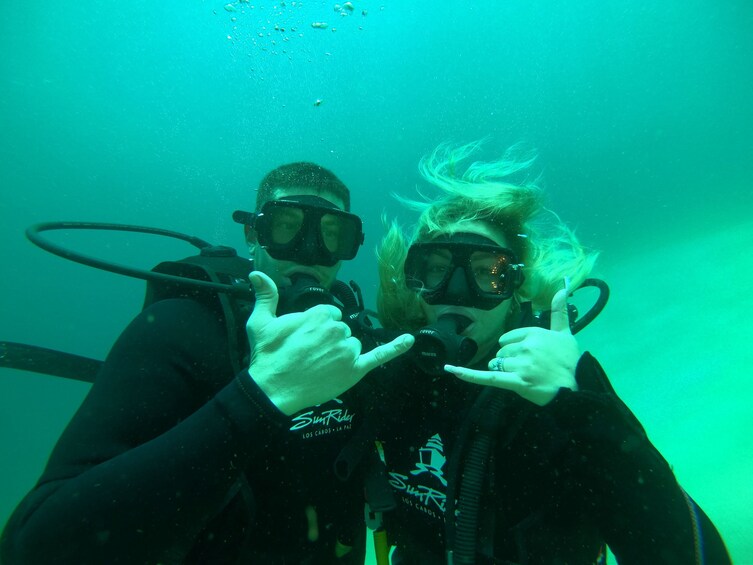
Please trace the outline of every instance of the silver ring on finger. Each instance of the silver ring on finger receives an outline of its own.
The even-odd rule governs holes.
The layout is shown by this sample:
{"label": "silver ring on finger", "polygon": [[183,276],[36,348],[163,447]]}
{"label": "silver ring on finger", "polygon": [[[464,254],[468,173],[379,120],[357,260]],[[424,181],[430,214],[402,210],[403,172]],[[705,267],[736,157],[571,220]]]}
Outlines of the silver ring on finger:
{"label": "silver ring on finger", "polygon": [[504,363],[505,357],[496,357],[490,361],[489,366],[490,370],[492,370],[504,372]]}

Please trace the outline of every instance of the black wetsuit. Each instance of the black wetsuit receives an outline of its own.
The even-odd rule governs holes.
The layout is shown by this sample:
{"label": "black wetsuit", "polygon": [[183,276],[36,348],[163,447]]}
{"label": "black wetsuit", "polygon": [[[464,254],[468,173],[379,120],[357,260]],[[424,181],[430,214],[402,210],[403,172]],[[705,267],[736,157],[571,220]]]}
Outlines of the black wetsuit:
{"label": "black wetsuit", "polygon": [[[576,376],[580,392],[562,389],[551,403],[541,408],[508,391],[495,390],[499,421],[489,434],[491,445],[476,507],[454,502],[465,495],[458,477],[480,476],[469,464],[472,438],[488,426],[490,399],[480,400],[481,387],[447,376],[431,377],[403,363],[391,388],[398,393],[383,401],[384,412],[379,422],[388,479],[398,507],[385,515],[387,533],[398,546],[392,563],[419,565],[447,563],[445,540],[451,536],[453,549],[460,545],[459,515],[478,515],[477,527],[471,529],[470,548],[475,547],[475,564],[597,564],[606,543],[622,564],[695,564],[722,565],[731,562],[720,536],[706,516],[679,487],[669,465],[653,447],[639,422],[616,396],[600,366],[588,353],[578,363]],[[445,518],[448,514],[457,517],[448,531]],[[454,564],[463,562],[455,551]]]}
{"label": "black wetsuit", "polygon": [[[283,416],[244,372],[234,375],[222,312],[190,299],[171,299],[158,302],[144,310],[119,337],[86,399],[59,440],[37,485],[18,507],[3,533],[0,561],[6,564],[154,564],[182,563],[327,564],[363,563],[362,509],[359,484],[342,482],[334,478],[332,463],[357,422],[358,412],[346,397],[290,417]],[[335,558],[336,541],[357,547],[344,559]]]}

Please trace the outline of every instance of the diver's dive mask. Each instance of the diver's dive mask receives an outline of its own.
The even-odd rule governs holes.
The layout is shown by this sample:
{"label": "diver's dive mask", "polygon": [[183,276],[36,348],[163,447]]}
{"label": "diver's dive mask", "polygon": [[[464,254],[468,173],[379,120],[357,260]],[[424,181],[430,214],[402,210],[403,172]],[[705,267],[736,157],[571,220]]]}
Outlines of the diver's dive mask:
{"label": "diver's dive mask", "polygon": [[250,226],[255,231],[258,243],[275,259],[292,261],[304,265],[334,266],[338,261],[353,259],[364,240],[361,221],[358,216],[342,211],[325,199],[315,196],[300,195],[266,202],[259,211],[254,213],[235,211],[232,216],[235,222]]}
{"label": "diver's dive mask", "polygon": [[457,233],[441,237],[425,243],[415,243],[409,248],[404,267],[407,285],[420,293],[421,297],[429,304],[455,305],[490,310],[510,298],[523,282],[522,266],[513,251],[500,246],[490,239],[474,233]]}

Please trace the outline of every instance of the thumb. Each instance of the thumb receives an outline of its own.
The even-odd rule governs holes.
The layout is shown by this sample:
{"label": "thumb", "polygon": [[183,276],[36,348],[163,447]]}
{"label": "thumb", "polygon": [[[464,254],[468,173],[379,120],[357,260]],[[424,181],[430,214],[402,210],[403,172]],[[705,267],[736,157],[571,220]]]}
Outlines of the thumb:
{"label": "thumb", "polygon": [[249,276],[255,295],[255,305],[248,322],[249,325],[257,328],[264,325],[276,317],[276,312],[279,298],[277,288],[273,280],[267,275],[259,271],[253,271]]}
{"label": "thumb", "polygon": [[567,304],[568,289],[561,289],[553,297],[551,305],[551,315],[550,330],[557,332],[562,332],[571,333]]}

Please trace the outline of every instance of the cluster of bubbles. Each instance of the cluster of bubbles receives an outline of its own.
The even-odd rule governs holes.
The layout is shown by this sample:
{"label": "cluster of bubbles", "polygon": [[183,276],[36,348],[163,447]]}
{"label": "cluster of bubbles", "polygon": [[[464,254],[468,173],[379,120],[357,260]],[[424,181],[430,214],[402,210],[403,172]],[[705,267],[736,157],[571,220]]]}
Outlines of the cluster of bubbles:
{"label": "cluster of bubbles", "polygon": [[[232,33],[228,35],[228,40],[238,41],[240,28],[236,25],[239,21],[239,17],[251,13],[256,13],[261,15],[262,20],[266,19],[266,25],[261,21],[259,30],[255,35],[260,38],[269,37],[271,46],[277,46],[277,38],[273,37],[272,30],[282,33],[288,32],[303,37],[303,32],[297,30],[305,24],[300,18],[296,18],[295,12],[300,10],[305,3],[297,0],[279,0],[270,8],[263,3],[255,4],[250,0],[235,0],[224,5],[224,10],[230,14],[230,21],[234,24]],[[347,17],[356,13],[356,7],[352,1],[347,1],[342,4],[337,3],[333,5],[334,12],[341,17]],[[333,32],[337,31],[337,27],[325,19],[310,22],[310,28],[322,30],[328,29]],[[360,8],[360,15],[365,18],[368,14],[368,8]],[[279,39],[283,41],[288,41],[292,38],[288,35]],[[363,30],[363,25],[358,25],[358,30]],[[296,20],[294,24],[289,21]]]}
{"label": "cluster of bubbles", "polygon": [[[334,12],[338,21],[343,21],[343,28],[363,30],[363,25],[369,12],[366,3],[370,0],[351,0],[341,3],[322,2],[317,6],[317,0],[279,0],[275,2],[266,2],[262,0],[234,0],[222,6],[233,27],[227,35],[228,40],[241,47],[253,47],[255,51],[260,51],[266,55],[285,57],[290,60],[304,58],[309,62],[320,54],[328,57],[332,54],[324,49],[319,54],[310,42],[303,42],[307,30],[336,32],[338,28],[336,24],[327,14]],[[264,80],[265,59],[257,57],[252,51],[247,55],[256,62],[248,70],[259,79]],[[318,107],[323,101],[318,98],[313,104]],[[223,10],[214,10],[215,15],[221,14]],[[345,19],[351,20],[345,26]],[[320,42],[312,43],[321,46]],[[319,17],[312,18],[312,14]]]}
{"label": "cluster of bubbles", "polygon": [[[356,10],[356,9],[352,1],[347,1],[342,4],[336,3],[333,7],[335,13],[342,17],[346,17],[352,15]],[[330,28],[329,24],[325,21],[319,21],[315,22],[312,22],[311,27],[318,29],[325,29],[329,28],[333,31],[337,31],[335,27]],[[360,12],[363,17],[368,16],[368,10],[364,7]],[[360,25],[359,30],[364,29]]]}

